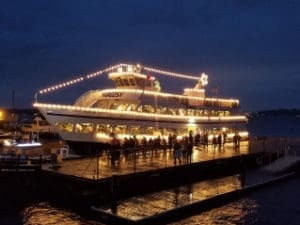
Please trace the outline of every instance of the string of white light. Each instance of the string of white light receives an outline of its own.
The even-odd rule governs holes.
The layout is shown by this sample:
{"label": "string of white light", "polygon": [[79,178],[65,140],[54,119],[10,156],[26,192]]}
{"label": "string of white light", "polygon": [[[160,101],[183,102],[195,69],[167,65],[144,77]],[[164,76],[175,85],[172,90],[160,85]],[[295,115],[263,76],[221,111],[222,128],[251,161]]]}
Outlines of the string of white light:
{"label": "string of white light", "polygon": [[97,71],[93,73],[88,74],[84,76],[81,76],[77,78],[53,85],[38,91],[39,94],[45,94],[56,91],[63,88],[68,87],[72,85],[77,84],[86,80],[97,77],[103,74],[104,73],[110,72],[122,67],[132,68],[135,67],[140,68],[146,71],[176,77],[195,80],[199,80],[199,77],[197,77],[185,74],[172,72],[153,68],[139,65],[139,64],[136,65],[121,63],[116,65],[108,67],[102,70]]}
{"label": "string of white light", "polygon": [[199,77],[193,76],[186,74],[178,73],[162,70],[157,69],[149,67],[145,67],[147,66],[143,67],[143,69],[147,71],[161,74],[165,75],[169,75],[170,76],[182,78],[195,80],[199,80]]}
{"label": "string of white light", "polygon": [[102,70],[97,71],[93,73],[88,74],[84,76],[78,77],[78,78],[63,82],[46,88],[39,90],[39,94],[44,94],[55,91],[62,88],[67,87],[72,85],[98,76],[104,73],[113,71],[114,70],[122,66],[126,66],[126,64],[118,64],[104,69]]}

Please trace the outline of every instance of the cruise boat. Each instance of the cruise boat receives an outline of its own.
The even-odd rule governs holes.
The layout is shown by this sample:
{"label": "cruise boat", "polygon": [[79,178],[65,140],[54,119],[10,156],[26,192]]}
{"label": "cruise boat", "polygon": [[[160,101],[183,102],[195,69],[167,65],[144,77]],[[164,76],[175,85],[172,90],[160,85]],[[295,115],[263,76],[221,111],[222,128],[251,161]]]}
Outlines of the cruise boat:
{"label": "cruise boat", "polygon": [[[229,142],[237,133],[243,140],[249,136],[246,128],[247,117],[239,112],[239,100],[230,98],[207,97],[205,91],[208,80],[207,75],[203,73],[199,76],[193,76],[185,74],[170,72],[139,65],[120,64],[99,71],[40,90],[38,94],[43,95],[105,74],[112,80],[115,86],[111,88],[90,90],[82,94],[73,105],[47,103],[36,100],[34,105],[57,131],[61,137],[75,152],[88,153],[106,148],[111,139],[111,133],[117,135],[120,140],[134,136],[137,140],[154,138],[159,137],[166,140],[171,133],[180,138],[189,134],[206,133],[210,138],[224,132]],[[158,79],[152,74],[172,76],[172,79],[176,78],[196,80],[195,86],[190,88],[184,88],[182,94],[176,94],[162,91]]]}

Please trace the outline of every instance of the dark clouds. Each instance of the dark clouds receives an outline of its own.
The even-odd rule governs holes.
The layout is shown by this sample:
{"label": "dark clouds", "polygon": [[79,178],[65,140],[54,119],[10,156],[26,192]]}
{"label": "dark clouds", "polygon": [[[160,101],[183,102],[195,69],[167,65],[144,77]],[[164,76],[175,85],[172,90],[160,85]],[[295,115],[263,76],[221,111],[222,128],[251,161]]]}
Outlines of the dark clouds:
{"label": "dark clouds", "polygon": [[[300,67],[298,63],[300,56],[300,20],[299,16],[300,2],[295,0],[253,1],[247,0],[243,1],[231,0],[221,1],[163,0],[142,1],[138,0],[91,0],[87,1],[37,0],[20,1],[6,0],[0,2],[0,71],[2,83],[0,105],[10,106],[10,97],[12,90],[16,90],[17,106],[22,107],[30,105],[35,91],[48,85],[99,69],[115,63],[124,62],[140,63],[180,72],[195,73],[207,72],[210,76],[210,86],[219,85],[221,95],[240,98],[244,109],[260,109],[284,107],[299,107]],[[184,83],[180,80],[171,85],[162,84],[163,88],[172,91],[180,91],[181,85],[194,85],[189,82]],[[65,91],[63,96],[58,93],[58,98],[69,100],[80,94],[76,88]],[[104,81],[100,80],[98,84],[94,82],[92,86],[101,86]],[[82,85],[82,91],[88,85]]]}

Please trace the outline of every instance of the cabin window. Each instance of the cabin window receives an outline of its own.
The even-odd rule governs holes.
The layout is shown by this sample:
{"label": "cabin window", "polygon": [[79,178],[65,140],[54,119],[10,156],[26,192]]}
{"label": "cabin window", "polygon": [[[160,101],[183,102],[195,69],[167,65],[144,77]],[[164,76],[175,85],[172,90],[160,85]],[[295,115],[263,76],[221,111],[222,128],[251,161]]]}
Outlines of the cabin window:
{"label": "cabin window", "polygon": [[64,132],[72,132],[73,130],[73,124],[69,122],[58,122],[54,124],[56,125],[55,126],[60,130]]}
{"label": "cabin window", "polygon": [[116,81],[117,86],[123,86],[123,85],[120,78],[118,78],[114,81]]}
{"label": "cabin window", "polygon": [[138,106],[136,111],[139,112],[143,112],[143,106],[141,105],[139,106]]}
{"label": "cabin window", "polygon": [[139,87],[144,87],[144,80],[142,79],[136,79],[136,82]]}
{"label": "cabin window", "polygon": [[126,86],[130,86],[129,81],[126,79],[121,80],[123,81],[125,87]]}
{"label": "cabin window", "polygon": [[187,115],[192,116],[194,116],[194,110],[192,109],[188,109],[187,111]]}
{"label": "cabin window", "polygon": [[185,109],[180,108],[179,110],[178,108],[178,111],[179,115],[184,116],[185,114]]}
{"label": "cabin window", "polygon": [[140,131],[142,131],[140,126],[131,126],[130,129],[130,133],[133,135],[141,134],[142,132]]}
{"label": "cabin window", "polygon": [[114,132],[117,134],[127,134],[128,133],[127,130],[127,126],[125,125],[118,125],[114,128]]}
{"label": "cabin window", "polygon": [[147,127],[145,131],[145,134],[152,135],[153,135],[156,130],[155,127]]}
{"label": "cabin window", "polygon": [[150,113],[154,113],[155,111],[153,106],[149,105],[145,105],[144,107],[144,111]]}
{"label": "cabin window", "polygon": [[131,86],[136,86],[136,84],[135,80],[131,78],[132,79],[129,79]]}
{"label": "cabin window", "polygon": [[92,133],[93,131],[93,124],[91,123],[76,123],[75,128],[75,132],[78,133]]}
{"label": "cabin window", "polygon": [[176,109],[172,108],[169,108],[168,111],[170,114],[175,115],[177,114]]}
{"label": "cabin window", "polygon": [[98,133],[102,133],[109,134],[112,132],[112,128],[111,125],[107,124],[97,124],[96,128],[96,132]]}

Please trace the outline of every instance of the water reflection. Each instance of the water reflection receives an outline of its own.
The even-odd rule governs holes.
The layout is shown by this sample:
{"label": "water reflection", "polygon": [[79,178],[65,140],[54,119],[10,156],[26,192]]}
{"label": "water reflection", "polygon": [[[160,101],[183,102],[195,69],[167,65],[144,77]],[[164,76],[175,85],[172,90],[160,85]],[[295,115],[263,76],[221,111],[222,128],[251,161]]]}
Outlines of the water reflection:
{"label": "water reflection", "polygon": [[237,175],[222,178],[203,181],[182,186],[177,187],[170,189],[141,196],[133,197],[126,200],[115,203],[115,204],[104,209],[108,212],[114,214],[132,219],[140,219],[147,216],[151,216],[169,210],[182,206],[190,204],[194,202],[202,200],[221,194],[234,190],[241,188],[240,177]]}
{"label": "water reflection", "polygon": [[241,224],[245,224],[249,225],[257,222],[257,209],[258,205],[254,200],[246,198],[226,205],[221,207],[210,210],[202,213],[170,224],[171,225],[188,225],[193,224],[214,225],[220,224],[224,225]]}
{"label": "water reflection", "polygon": [[90,225],[94,224],[101,225],[103,224],[93,221],[83,220],[81,217],[70,211],[54,207],[47,203],[43,202],[38,204],[34,204],[24,209],[23,214],[23,224],[26,225],[52,225],[56,224],[73,225],[79,225],[83,224]]}

